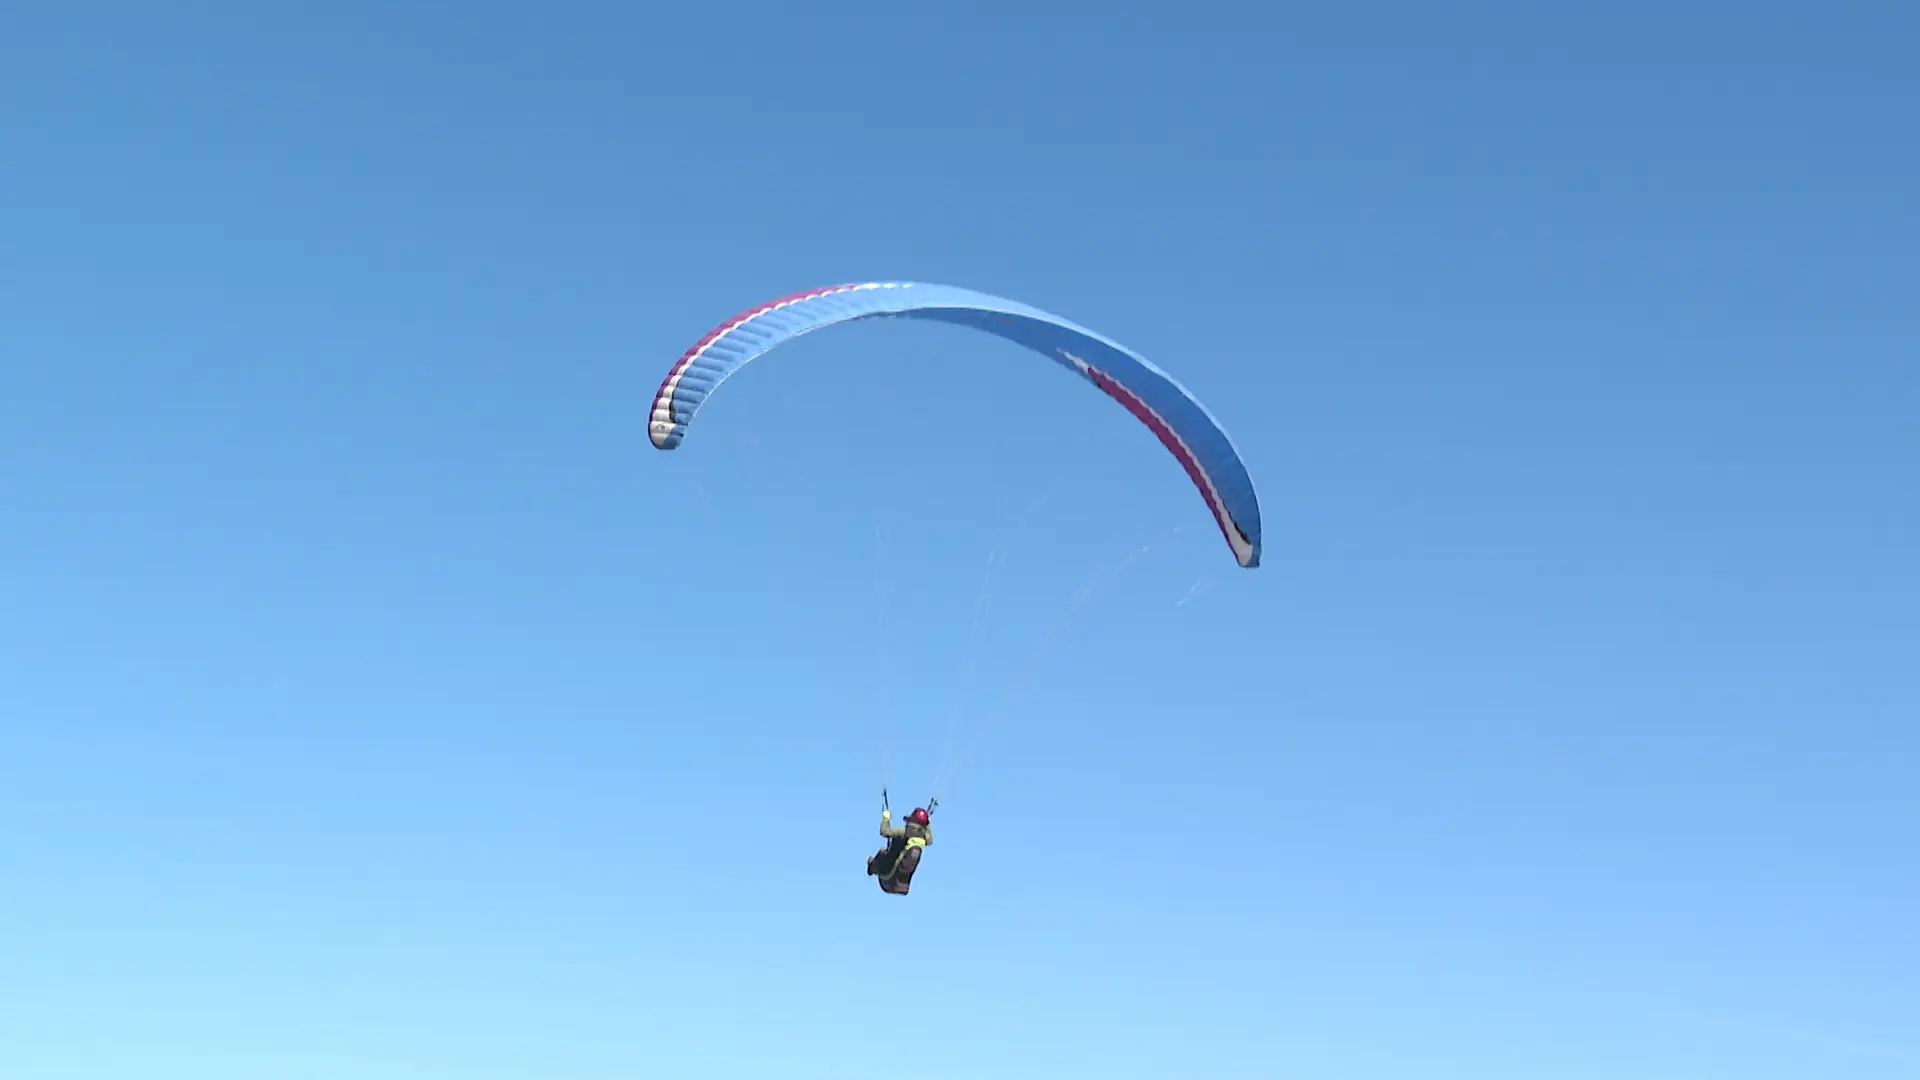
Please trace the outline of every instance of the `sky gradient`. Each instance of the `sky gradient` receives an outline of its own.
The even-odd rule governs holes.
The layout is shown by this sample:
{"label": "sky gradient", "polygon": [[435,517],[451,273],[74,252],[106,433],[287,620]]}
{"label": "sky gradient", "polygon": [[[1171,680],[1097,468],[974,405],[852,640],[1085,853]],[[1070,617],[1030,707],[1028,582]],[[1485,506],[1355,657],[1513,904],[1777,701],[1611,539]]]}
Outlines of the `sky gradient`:
{"label": "sky gradient", "polygon": [[[1387,1080],[1890,1080],[1920,1077],[1920,483],[1918,16],[1895,5],[1323,6],[380,4],[16,6],[0,17],[0,1075],[12,1080],[596,1080],[645,1076],[811,1080],[886,1068],[917,1077]],[[1109,335],[1173,373],[1215,411],[1251,464],[1265,510],[1263,567],[1239,570],[1177,463],[1124,411],[1042,358],[961,328],[878,322],[798,339],[729,380],[672,454],[647,445],[646,404],[673,359],[718,320],[773,296],[839,281],[940,281],[1019,299]],[[884,784],[901,810],[939,790],[934,845],[905,901],[862,877]]]}

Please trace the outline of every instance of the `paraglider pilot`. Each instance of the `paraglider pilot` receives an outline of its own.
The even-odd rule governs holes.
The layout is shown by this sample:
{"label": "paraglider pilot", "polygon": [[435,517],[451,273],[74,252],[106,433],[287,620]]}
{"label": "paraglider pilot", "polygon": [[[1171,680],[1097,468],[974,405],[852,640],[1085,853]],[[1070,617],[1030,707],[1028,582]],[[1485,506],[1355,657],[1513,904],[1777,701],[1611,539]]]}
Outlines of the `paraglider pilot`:
{"label": "paraglider pilot", "polygon": [[925,808],[916,808],[907,816],[905,826],[891,825],[891,810],[883,807],[879,834],[888,839],[888,844],[867,860],[867,874],[878,877],[881,890],[894,895],[908,895],[912,878],[926,846],[931,843],[930,812]]}

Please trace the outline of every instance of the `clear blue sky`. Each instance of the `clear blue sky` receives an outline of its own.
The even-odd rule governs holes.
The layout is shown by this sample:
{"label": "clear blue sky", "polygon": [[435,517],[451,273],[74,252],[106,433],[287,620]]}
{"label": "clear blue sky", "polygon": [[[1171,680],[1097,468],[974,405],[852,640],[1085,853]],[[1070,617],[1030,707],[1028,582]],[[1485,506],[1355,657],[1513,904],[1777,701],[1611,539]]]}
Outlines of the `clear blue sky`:
{"label": "clear blue sky", "polygon": [[[1915,13],[1892,4],[1413,5],[327,5],[69,4],[0,16],[0,1069],[7,1080],[478,1080],[913,1077],[1393,1080],[1873,1080],[1920,1077],[1920,236]],[[892,278],[942,281],[1021,299],[1105,332],[1173,371],[1215,409],[1251,462],[1266,506],[1266,565],[1239,571],[1174,460],[1119,409],[1037,356],[952,327],[873,323],[807,336],[728,382],[674,454],[647,445],[645,403],[669,363],[715,321],[765,298],[824,283]],[[905,807],[942,785],[934,848],[904,902],[865,878],[883,777]]]}

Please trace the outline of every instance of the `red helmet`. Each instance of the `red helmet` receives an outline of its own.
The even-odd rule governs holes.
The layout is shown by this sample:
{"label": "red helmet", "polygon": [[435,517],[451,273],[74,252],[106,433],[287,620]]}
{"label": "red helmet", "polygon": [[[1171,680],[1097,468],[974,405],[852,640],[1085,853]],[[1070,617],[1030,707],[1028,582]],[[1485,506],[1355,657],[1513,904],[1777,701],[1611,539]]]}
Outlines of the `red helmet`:
{"label": "red helmet", "polygon": [[923,808],[915,808],[908,816],[908,820],[916,824],[924,825],[929,823],[930,819],[928,811]]}

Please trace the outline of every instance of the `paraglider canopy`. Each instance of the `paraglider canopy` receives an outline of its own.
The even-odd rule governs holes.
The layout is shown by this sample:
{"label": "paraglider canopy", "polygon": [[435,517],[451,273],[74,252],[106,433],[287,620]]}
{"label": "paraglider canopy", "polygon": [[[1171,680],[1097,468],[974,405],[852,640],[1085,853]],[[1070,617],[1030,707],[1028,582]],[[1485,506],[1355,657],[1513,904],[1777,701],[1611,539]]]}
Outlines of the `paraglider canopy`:
{"label": "paraglider canopy", "polygon": [[952,286],[910,282],[880,282],[829,286],[778,298],[737,314],[706,333],[672,365],[656,393],[649,418],[649,438],[656,448],[669,451],[681,445],[692,419],[715,388],[748,361],[802,334],[840,323],[880,317],[907,318],[950,323],[984,331],[1044,355],[1086,379],[1143,423],[1176,458],[1202,497],[1240,567],[1258,567],[1261,553],[1261,509],[1247,465],[1221,425],[1190,392],[1153,364],[1114,341],[1062,318],[1018,302]]}

